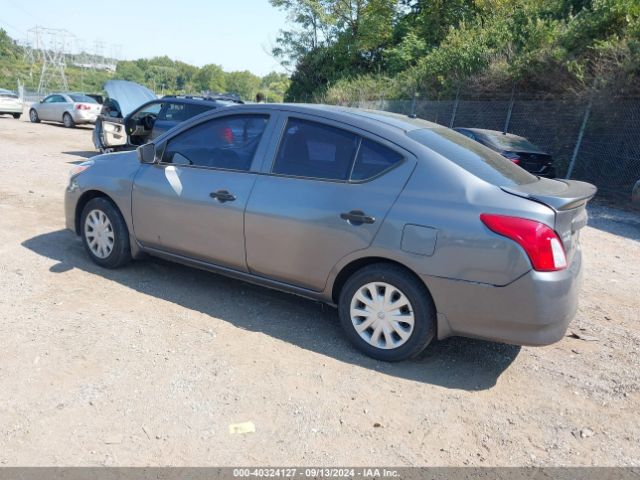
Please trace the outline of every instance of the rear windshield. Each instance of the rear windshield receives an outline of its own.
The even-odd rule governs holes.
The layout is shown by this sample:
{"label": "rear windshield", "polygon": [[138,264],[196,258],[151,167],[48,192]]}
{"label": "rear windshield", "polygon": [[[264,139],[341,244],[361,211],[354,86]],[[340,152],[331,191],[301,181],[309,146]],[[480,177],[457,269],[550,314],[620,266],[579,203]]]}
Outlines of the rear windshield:
{"label": "rear windshield", "polygon": [[69,97],[75,102],[87,103],[98,104],[98,102],[93,98],[86,95],[80,94],[70,94]]}
{"label": "rear windshield", "polygon": [[9,98],[15,98],[15,99],[19,98],[17,95],[9,92],[0,92],[0,97]]}
{"label": "rear windshield", "polygon": [[540,148],[533,144],[525,138],[511,135],[492,135],[483,133],[477,135],[484,138],[489,142],[494,145],[499,149],[503,150],[512,151],[541,152]]}
{"label": "rear windshield", "polygon": [[442,127],[414,130],[407,133],[408,136],[448,159],[477,177],[485,181],[498,186],[507,186],[522,185],[535,182],[538,178],[516,165],[496,152],[473,140],[452,130]]}

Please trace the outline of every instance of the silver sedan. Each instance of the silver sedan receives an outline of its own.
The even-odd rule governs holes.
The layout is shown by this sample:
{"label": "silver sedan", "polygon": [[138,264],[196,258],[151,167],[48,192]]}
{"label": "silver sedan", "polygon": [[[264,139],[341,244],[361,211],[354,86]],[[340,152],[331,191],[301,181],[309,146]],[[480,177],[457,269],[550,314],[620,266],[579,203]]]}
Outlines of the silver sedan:
{"label": "silver sedan", "polygon": [[37,123],[43,120],[63,123],[65,127],[71,128],[78,124],[94,124],[101,110],[101,105],[93,98],[87,95],[80,93],[55,93],[46,97],[38,103],[32,104],[29,110],[29,117],[32,123]]}

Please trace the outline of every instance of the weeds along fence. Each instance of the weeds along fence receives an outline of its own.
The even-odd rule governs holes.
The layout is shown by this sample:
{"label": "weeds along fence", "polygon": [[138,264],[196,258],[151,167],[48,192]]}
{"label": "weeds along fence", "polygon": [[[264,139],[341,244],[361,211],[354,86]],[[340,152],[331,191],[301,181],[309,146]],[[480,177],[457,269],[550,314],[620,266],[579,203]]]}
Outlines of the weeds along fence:
{"label": "weeds along fence", "polygon": [[526,137],[553,156],[559,177],[590,181],[597,186],[601,195],[624,201],[630,198],[633,186],[640,178],[640,98],[616,97],[595,94],[578,98],[527,98],[513,92],[500,96],[478,96],[464,95],[459,92],[453,99],[427,99],[416,97],[404,100],[360,99],[345,104],[362,108],[376,109],[416,116],[448,127],[471,127],[505,131]]}

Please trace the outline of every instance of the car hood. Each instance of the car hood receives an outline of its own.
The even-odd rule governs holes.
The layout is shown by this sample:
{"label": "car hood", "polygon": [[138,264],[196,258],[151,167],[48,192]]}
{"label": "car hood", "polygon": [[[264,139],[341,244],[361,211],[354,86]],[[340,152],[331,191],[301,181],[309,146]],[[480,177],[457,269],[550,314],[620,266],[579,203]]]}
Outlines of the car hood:
{"label": "car hood", "polygon": [[117,101],[123,116],[126,116],[140,106],[145,103],[151,100],[155,100],[157,97],[154,92],[145,87],[134,82],[122,80],[110,80],[105,83],[104,88],[110,98]]}

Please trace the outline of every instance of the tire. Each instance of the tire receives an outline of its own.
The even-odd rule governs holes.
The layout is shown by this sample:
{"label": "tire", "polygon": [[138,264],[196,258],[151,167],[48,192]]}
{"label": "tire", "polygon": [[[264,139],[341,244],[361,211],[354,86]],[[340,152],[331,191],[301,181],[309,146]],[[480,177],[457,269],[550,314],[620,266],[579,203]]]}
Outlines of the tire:
{"label": "tire", "polygon": [[63,116],[63,125],[67,128],[73,128],[75,127],[75,123],[73,119],[69,113],[64,113]]}
{"label": "tire", "polygon": [[29,112],[29,117],[31,122],[34,123],[39,123],[40,121],[38,114],[35,109],[31,109]]}
{"label": "tire", "polygon": [[12,115],[14,119],[20,119],[21,115],[20,113],[13,113]]}
{"label": "tire", "polygon": [[[375,359],[392,362],[405,360],[416,356],[424,350],[434,337],[436,332],[436,310],[432,299],[426,287],[406,269],[390,263],[380,263],[367,266],[357,271],[347,280],[340,293],[338,309],[340,321],[348,339],[363,353]],[[389,292],[390,300],[386,306],[402,305],[402,309],[397,310],[399,316],[408,322],[413,314],[413,327],[402,321],[388,322],[389,310],[385,313],[384,308],[377,308],[371,297],[367,297],[367,292],[372,293],[372,285],[379,289],[376,293],[381,295]],[[352,320],[352,303],[357,311],[372,312],[371,315],[357,316]],[[356,330],[356,325],[359,321],[359,325],[371,324],[363,333],[367,340]],[[370,308],[355,298],[357,294],[372,302]],[[373,337],[376,330],[381,330],[377,343]]]}
{"label": "tire", "polygon": [[[80,225],[82,241],[85,249],[94,263],[105,268],[118,268],[131,261],[131,254],[128,229],[123,217],[115,205],[109,200],[103,197],[99,197],[91,200],[87,203],[82,212]],[[105,216],[109,224],[104,221]],[[102,244],[103,249],[99,248]]]}

